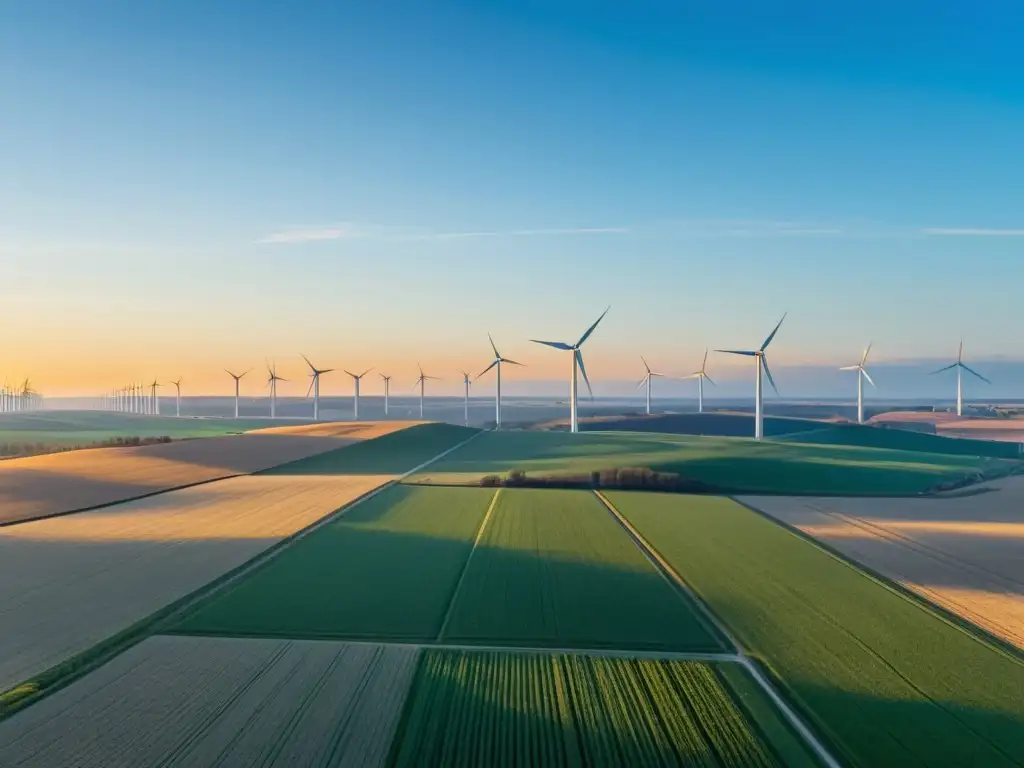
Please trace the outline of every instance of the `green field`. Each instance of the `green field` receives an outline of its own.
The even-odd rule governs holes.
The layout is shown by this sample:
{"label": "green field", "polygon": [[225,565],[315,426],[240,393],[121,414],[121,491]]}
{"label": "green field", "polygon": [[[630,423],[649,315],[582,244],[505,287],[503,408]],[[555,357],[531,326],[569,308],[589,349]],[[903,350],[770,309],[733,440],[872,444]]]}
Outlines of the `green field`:
{"label": "green field", "polygon": [[730,697],[722,681],[711,666],[694,662],[617,659],[560,654],[544,655],[433,650],[424,652],[391,757],[391,765],[498,766],[772,766],[784,764]]}
{"label": "green field", "polygon": [[1024,663],[944,619],[920,603],[884,585],[790,531],[724,498],[609,492],[608,498],[720,617],[745,649],[762,661],[781,682],[789,696],[850,764],[865,766],[896,765],[952,765],[1007,766],[1024,764]]}
{"label": "green field", "polygon": [[483,534],[470,559],[442,639],[449,642],[550,647],[641,648],[705,651],[722,650],[723,643],[699,616],[695,607],[659,574],[595,496],[585,491],[501,489]]}
{"label": "green field", "polygon": [[270,469],[260,474],[329,475],[370,474],[403,474],[478,433],[478,430],[442,423],[416,424],[404,429]]}
{"label": "green field", "polygon": [[868,447],[804,444],[794,442],[639,433],[489,432],[410,479],[410,483],[477,484],[483,476],[519,469],[531,474],[575,474],[620,467],[647,467],[656,471],[674,473],[735,493],[772,493],[818,495],[916,495],[941,482],[947,482],[980,471],[1005,473],[1020,463],[997,459],[888,450]]}
{"label": "green field", "polygon": [[776,439],[807,444],[861,446],[922,453],[1016,459],[1021,457],[1019,444],[1014,442],[1002,442],[955,437],[891,428],[882,428],[864,425],[843,424],[826,426],[812,431],[783,436]]}
{"label": "green field", "polygon": [[201,634],[274,636],[300,638],[369,638],[430,641],[436,638],[479,527],[495,491],[480,489],[412,488],[396,485],[371,498],[283,551],[258,570],[187,617],[177,626],[180,631]]}

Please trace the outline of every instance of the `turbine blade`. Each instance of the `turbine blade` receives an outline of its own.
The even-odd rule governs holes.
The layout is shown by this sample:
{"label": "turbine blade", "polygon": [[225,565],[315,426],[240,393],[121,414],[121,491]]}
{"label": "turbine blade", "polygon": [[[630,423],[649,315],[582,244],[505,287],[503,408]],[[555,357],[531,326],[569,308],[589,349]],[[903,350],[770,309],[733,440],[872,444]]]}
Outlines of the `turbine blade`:
{"label": "turbine blade", "polygon": [[665,374],[660,373],[656,372],[649,372],[649,375],[653,377],[665,377]]}
{"label": "turbine blade", "polygon": [[488,337],[496,358],[500,358],[501,357],[492,338],[490,333],[488,333]]}
{"label": "turbine blade", "polygon": [[777,333],[788,313],[785,313],[773,330],[766,339],[759,350],[763,352],[769,345]]}
{"label": "turbine blade", "polygon": [[861,364],[862,368],[864,365],[872,347],[872,343],[870,341],[864,352],[862,357]]}
{"label": "turbine blade", "polygon": [[647,377],[646,377],[640,381],[637,386],[635,392],[639,392],[644,386],[647,382]]}
{"label": "turbine blade", "polygon": [[704,359],[702,365],[701,372],[705,371],[708,354],[708,348],[706,348],[705,351]]}
{"label": "turbine blade", "polygon": [[345,368],[343,372],[350,376],[350,377],[357,378],[355,374],[352,373],[346,369]]}
{"label": "turbine blade", "polygon": [[961,362],[962,360],[963,342],[963,338],[961,338],[959,346],[957,361],[957,362]]}
{"label": "turbine blade", "polygon": [[536,343],[565,351],[573,350],[573,347],[563,342],[554,342],[531,339],[531,343]]}
{"label": "turbine blade", "polygon": [[708,382],[712,384],[713,385],[717,386],[715,383],[711,378],[711,377],[706,374],[704,374],[703,378]]}
{"label": "turbine blade", "polygon": [[498,364],[500,360],[496,359],[480,373],[476,377],[478,379],[488,372]]}
{"label": "turbine blade", "polygon": [[311,393],[316,380],[316,376],[312,376],[311,379],[310,385],[305,396],[307,398],[309,398],[310,394]]}
{"label": "turbine blade", "polygon": [[864,368],[860,368],[860,372],[873,387],[876,386],[870,376]]}
{"label": "turbine blade", "polygon": [[582,355],[579,349],[575,349],[574,353],[590,395],[591,399],[593,399],[593,394],[592,389],[585,367]]}
{"label": "turbine blade", "polygon": [[858,370],[862,367],[859,365],[853,365],[849,366],[846,366],[838,368],[838,370],[843,371]]}
{"label": "turbine blade", "polygon": [[723,353],[746,356],[757,356],[758,353],[756,351],[736,350],[732,350],[716,349],[715,351],[719,353]]}
{"label": "turbine blade", "polygon": [[526,367],[525,364],[509,359],[503,358],[499,358],[501,362],[522,367]]}
{"label": "turbine blade", "polygon": [[641,354],[641,359],[645,368],[646,369],[649,374],[651,370],[644,357]]}
{"label": "turbine blade", "polygon": [[932,375],[946,371],[957,367],[960,363],[953,363],[937,370],[932,371],[930,375]]}
{"label": "turbine blade", "polygon": [[969,367],[965,364],[961,363],[960,365],[967,371],[983,381],[990,384],[993,383],[988,379]]}
{"label": "turbine blade", "polygon": [[597,320],[587,330],[580,338],[576,345],[578,347],[582,345],[587,340],[610,309],[610,304]]}
{"label": "turbine blade", "polygon": [[310,368],[311,370],[316,371],[315,367],[313,365],[310,361],[305,355],[300,353],[300,355],[305,361]]}
{"label": "turbine blade", "polygon": [[361,374],[360,373],[360,378],[361,378],[373,370],[373,367],[371,367],[367,369]]}
{"label": "turbine blade", "polygon": [[761,363],[770,383],[777,396],[779,395],[779,393],[769,368],[767,362],[766,356],[761,355]]}

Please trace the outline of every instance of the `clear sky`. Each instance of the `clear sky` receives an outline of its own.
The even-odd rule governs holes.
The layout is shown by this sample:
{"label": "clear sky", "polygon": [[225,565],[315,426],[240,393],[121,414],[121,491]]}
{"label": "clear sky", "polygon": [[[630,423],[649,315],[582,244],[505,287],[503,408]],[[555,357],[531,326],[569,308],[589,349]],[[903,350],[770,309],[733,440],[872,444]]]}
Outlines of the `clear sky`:
{"label": "clear sky", "polygon": [[[569,362],[527,338],[573,341],[609,303],[613,309],[587,345],[588,370],[594,380],[637,379],[640,352],[669,372],[694,370],[705,346],[756,347],[785,310],[790,316],[773,346],[775,366],[851,363],[870,339],[880,360],[950,357],[963,333],[972,358],[1024,357],[1021,296],[1024,283],[1024,59],[1019,50],[1024,8],[990,2],[586,3],[531,2],[161,2],[6,2],[0,10],[0,297],[7,320],[0,348],[0,376],[30,376],[45,393],[85,393],[134,378],[184,376],[207,393],[230,388],[220,368],[257,366],[275,357],[296,391],[305,390],[300,351],[322,366],[383,367],[412,382],[416,358],[438,375],[488,364],[490,330],[504,353],[531,365],[519,378],[562,379]],[[348,391],[350,384],[338,378],[325,391]]]}

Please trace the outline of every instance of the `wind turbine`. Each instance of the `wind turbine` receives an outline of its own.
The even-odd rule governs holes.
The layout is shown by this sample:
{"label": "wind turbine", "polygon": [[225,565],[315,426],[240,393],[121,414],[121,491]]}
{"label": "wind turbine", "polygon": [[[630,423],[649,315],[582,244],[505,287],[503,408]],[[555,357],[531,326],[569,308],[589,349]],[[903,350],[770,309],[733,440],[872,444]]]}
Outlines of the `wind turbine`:
{"label": "wind turbine", "polygon": [[150,385],[151,389],[151,414],[160,415],[159,404],[158,387],[160,386],[155,378]]}
{"label": "wind turbine", "polygon": [[932,372],[934,374],[940,373],[955,368],[957,371],[957,416],[963,416],[963,403],[962,372],[965,370],[985,382],[991,384],[991,381],[975,371],[962,362],[963,340],[961,339],[956,362]]}
{"label": "wind turbine", "polygon": [[766,350],[778,331],[786,317],[785,313],[782,318],[758,350],[715,350],[717,352],[754,357],[756,366],[755,407],[755,439],[759,440],[763,439],[763,399],[762,372],[766,375],[774,391],[779,394],[767,363]]}
{"label": "wind turbine", "polygon": [[361,379],[373,369],[368,367],[362,374],[357,375],[346,370],[345,373],[354,379],[354,413],[353,417],[355,421],[359,421],[359,407],[360,385]]}
{"label": "wind turbine", "polygon": [[180,376],[179,379],[171,383],[176,387],[176,417],[180,419],[181,413],[180,414],[181,397],[181,385],[182,379]]}
{"label": "wind turbine", "polygon": [[379,374],[382,379],[384,384],[384,415],[387,419],[389,410],[389,394],[391,377],[381,373]]}
{"label": "wind turbine", "polygon": [[225,369],[225,372],[234,379],[235,387],[235,397],[234,418],[239,419],[239,403],[240,381],[243,377],[249,373],[251,369],[246,371],[241,374],[235,374],[229,370]]}
{"label": "wind turbine", "polygon": [[700,370],[686,377],[686,379],[695,378],[698,380],[698,413],[703,413],[703,385],[705,380],[714,385],[715,383],[706,372],[706,366],[708,351],[706,347],[703,363]]}
{"label": "wind turbine", "polygon": [[[336,369],[318,369],[311,363],[307,357],[303,354],[302,356],[311,370],[311,374],[312,380],[306,396],[307,398],[312,390],[314,398],[314,409],[313,417],[314,421],[319,421],[320,375],[332,372]],[[273,392],[276,394],[276,385]]]}
{"label": "wind turbine", "polygon": [[866,379],[873,387],[875,386],[865,367],[866,360],[873,344],[869,343],[863,353],[860,363],[856,365],[842,367],[838,370],[845,371],[857,371],[858,382],[857,397],[857,421],[862,424],[864,421],[863,396],[863,381]]}
{"label": "wind turbine", "polygon": [[288,381],[281,377],[277,376],[276,371],[276,361],[272,367],[268,362],[268,383],[270,387],[270,419],[276,419],[276,407],[277,381]]}
{"label": "wind turbine", "polygon": [[416,381],[420,389],[420,420],[424,420],[425,380],[438,380],[439,377],[430,376],[425,374],[419,363],[416,363],[421,374]]}
{"label": "wind turbine", "polygon": [[571,345],[563,342],[554,342],[531,339],[532,342],[548,346],[559,350],[572,352],[570,383],[570,431],[574,433],[579,431],[578,424],[578,398],[577,394],[578,384],[578,371],[582,374],[591,396],[593,398],[592,389],[586,372],[581,350],[582,344],[587,340],[610,309],[610,305],[593,325],[588,328],[575,345]]}
{"label": "wind turbine", "polygon": [[469,407],[470,391],[472,382],[468,373],[464,370],[460,368],[460,373],[463,375],[465,392],[464,399],[464,422],[465,426],[469,427]]}
{"label": "wind turbine", "polygon": [[655,377],[663,377],[664,374],[653,372],[645,360],[641,355],[641,359],[646,370],[646,376],[638,383],[637,392],[646,385],[646,414],[651,415],[651,405],[652,379]]}
{"label": "wind turbine", "polygon": [[[501,364],[506,363],[517,366],[521,366],[524,364],[502,357],[498,351],[491,335],[487,334],[495,356],[490,365],[476,377],[478,379],[488,372],[491,368],[496,368],[496,397],[495,401],[496,411],[496,429],[500,429],[501,425]],[[468,424],[468,415],[467,417],[467,426]]]}

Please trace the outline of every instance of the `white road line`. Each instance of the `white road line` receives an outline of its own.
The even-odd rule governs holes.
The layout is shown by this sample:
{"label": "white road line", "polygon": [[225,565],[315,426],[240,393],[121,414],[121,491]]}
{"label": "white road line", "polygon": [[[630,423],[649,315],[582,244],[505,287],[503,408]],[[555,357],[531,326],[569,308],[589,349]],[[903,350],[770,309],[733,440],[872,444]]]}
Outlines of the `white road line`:
{"label": "white road line", "polygon": [[652,547],[601,492],[595,490],[594,493],[633,539],[635,544],[674,581],[675,585],[680,588],[692,598],[705,617],[727,638],[737,651],[736,660],[744,666],[790,724],[828,768],[841,768],[842,764],[832,756],[824,745],[774,688],[771,683],[747,655],[742,646],[719,619],[685,582],[679,573],[667,563],[657,550]]}
{"label": "white road line", "polygon": [[473,557],[483,536],[493,512],[501,490],[500,486],[496,489],[476,536],[474,542],[452,596],[438,635],[438,641],[444,638],[454,611],[457,600],[469,569]]}

